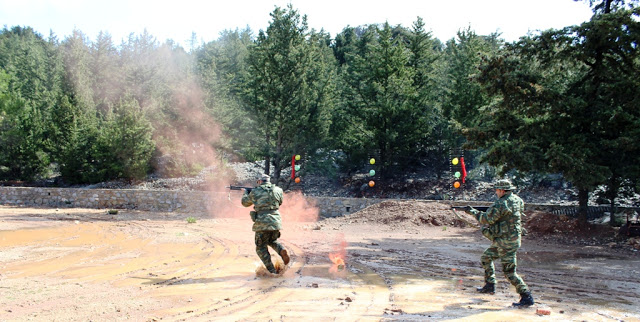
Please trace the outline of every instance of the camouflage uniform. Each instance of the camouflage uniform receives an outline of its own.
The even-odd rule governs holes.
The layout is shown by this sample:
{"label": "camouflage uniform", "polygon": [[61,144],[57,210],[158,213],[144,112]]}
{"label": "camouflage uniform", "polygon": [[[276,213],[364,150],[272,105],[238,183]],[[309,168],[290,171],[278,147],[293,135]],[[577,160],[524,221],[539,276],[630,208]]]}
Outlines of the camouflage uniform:
{"label": "camouflage uniform", "polygon": [[[277,240],[280,236],[280,230],[282,227],[281,217],[278,210],[283,201],[283,190],[275,185],[268,182],[263,183],[249,192],[244,194],[241,201],[243,206],[248,207],[253,205],[255,210],[250,213],[252,219],[254,223],[252,229],[255,233],[256,252],[268,270],[273,273],[276,272],[267,246],[273,248],[278,254],[282,254],[285,249]],[[287,265],[288,258],[285,262]]]}
{"label": "camouflage uniform", "polygon": [[482,225],[488,226],[483,228],[483,235],[492,240],[491,246],[485,250],[481,258],[482,265],[485,270],[485,282],[488,284],[496,284],[495,271],[493,261],[499,258],[502,264],[502,269],[506,277],[521,295],[529,292],[528,287],[516,272],[517,262],[516,253],[521,245],[521,237],[522,231],[521,218],[524,207],[524,203],[522,199],[510,191],[508,191],[491,206],[485,213],[472,208],[470,211]]}

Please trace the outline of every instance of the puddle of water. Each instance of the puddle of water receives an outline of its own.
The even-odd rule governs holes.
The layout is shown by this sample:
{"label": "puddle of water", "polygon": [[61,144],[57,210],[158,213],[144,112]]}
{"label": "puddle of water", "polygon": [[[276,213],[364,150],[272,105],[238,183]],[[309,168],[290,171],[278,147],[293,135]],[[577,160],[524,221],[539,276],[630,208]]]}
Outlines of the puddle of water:
{"label": "puddle of water", "polygon": [[307,265],[302,268],[300,272],[301,276],[307,276],[323,278],[328,279],[345,279],[347,276],[347,268],[339,269],[335,270],[331,270],[332,265],[331,267],[330,263],[325,265]]}

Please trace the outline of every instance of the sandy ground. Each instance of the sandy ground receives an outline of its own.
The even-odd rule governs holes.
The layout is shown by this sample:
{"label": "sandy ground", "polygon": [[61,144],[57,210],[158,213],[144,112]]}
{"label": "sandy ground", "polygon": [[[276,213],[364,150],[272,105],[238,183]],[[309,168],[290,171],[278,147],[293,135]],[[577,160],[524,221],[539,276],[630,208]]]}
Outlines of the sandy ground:
{"label": "sandy ground", "polygon": [[[531,288],[537,305],[523,310],[509,307],[519,297],[500,273],[496,295],[478,295],[474,288],[483,284],[479,257],[488,243],[475,228],[460,228],[460,220],[445,205],[432,203],[418,208],[390,209],[381,208],[341,218],[310,222],[285,222],[281,240],[292,253],[292,263],[279,277],[260,276],[249,218],[214,218],[176,213],[157,213],[122,210],[114,216],[97,209],[50,209],[0,206],[0,321],[148,321],[273,320],[292,321],[467,320],[529,321],[533,320],[606,321],[640,321],[640,257],[632,253],[615,253],[606,247],[557,245],[545,240],[524,238],[519,257],[518,271]],[[345,266],[333,264],[329,256],[344,258]],[[537,309],[549,309],[551,315],[537,315]],[[196,223],[187,223],[188,216],[195,216]]]}

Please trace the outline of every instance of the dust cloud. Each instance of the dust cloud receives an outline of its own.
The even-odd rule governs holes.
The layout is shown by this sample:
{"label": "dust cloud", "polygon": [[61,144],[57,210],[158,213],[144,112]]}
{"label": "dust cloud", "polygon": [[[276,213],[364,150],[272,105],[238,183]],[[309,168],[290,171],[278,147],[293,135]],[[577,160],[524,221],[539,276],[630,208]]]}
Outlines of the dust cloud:
{"label": "dust cloud", "polygon": [[[297,191],[285,193],[283,198],[284,200],[280,208],[281,217],[284,223],[291,222],[301,223],[310,222],[315,222],[318,220],[320,211],[316,204],[307,198],[301,193]],[[210,203],[211,205],[209,215],[212,218],[226,218],[249,219],[249,211],[253,210],[253,206],[247,207],[242,206],[241,201],[244,191],[232,191],[227,189],[227,192],[209,192]],[[220,187],[225,187],[229,184],[224,184]]]}

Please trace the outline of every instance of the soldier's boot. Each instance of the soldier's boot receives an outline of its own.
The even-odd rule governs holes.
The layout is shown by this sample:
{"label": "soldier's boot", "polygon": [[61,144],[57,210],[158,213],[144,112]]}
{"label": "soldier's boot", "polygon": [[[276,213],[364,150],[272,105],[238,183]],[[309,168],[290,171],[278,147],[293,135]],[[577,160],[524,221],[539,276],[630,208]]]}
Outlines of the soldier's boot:
{"label": "soldier's boot", "polygon": [[271,261],[271,258],[269,258],[269,261],[263,261],[264,265],[264,267],[270,272],[268,273],[274,274],[278,274],[278,272]]}
{"label": "soldier's boot", "polygon": [[520,301],[512,304],[515,307],[521,308],[528,307],[534,304],[534,300],[530,292],[528,291],[520,294],[521,298]]}
{"label": "soldier's boot", "polygon": [[478,287],[477,290],[480,293],[491,294],[495,294],[495,284],[493,283],[486,283],[482,288]]}
{"label": "soldier's boot", "polygon": [[271,273],[274,274],[278,274],[278,273],[273,264],[269,263],[270,264],[265,265],[266,269]]}
{"label": "soldier's boot", "polygon": [[287,250],[286,249],[282,249],[280,252],[280,255],[285,265],[288,265],[290,261],[290,258]]}

